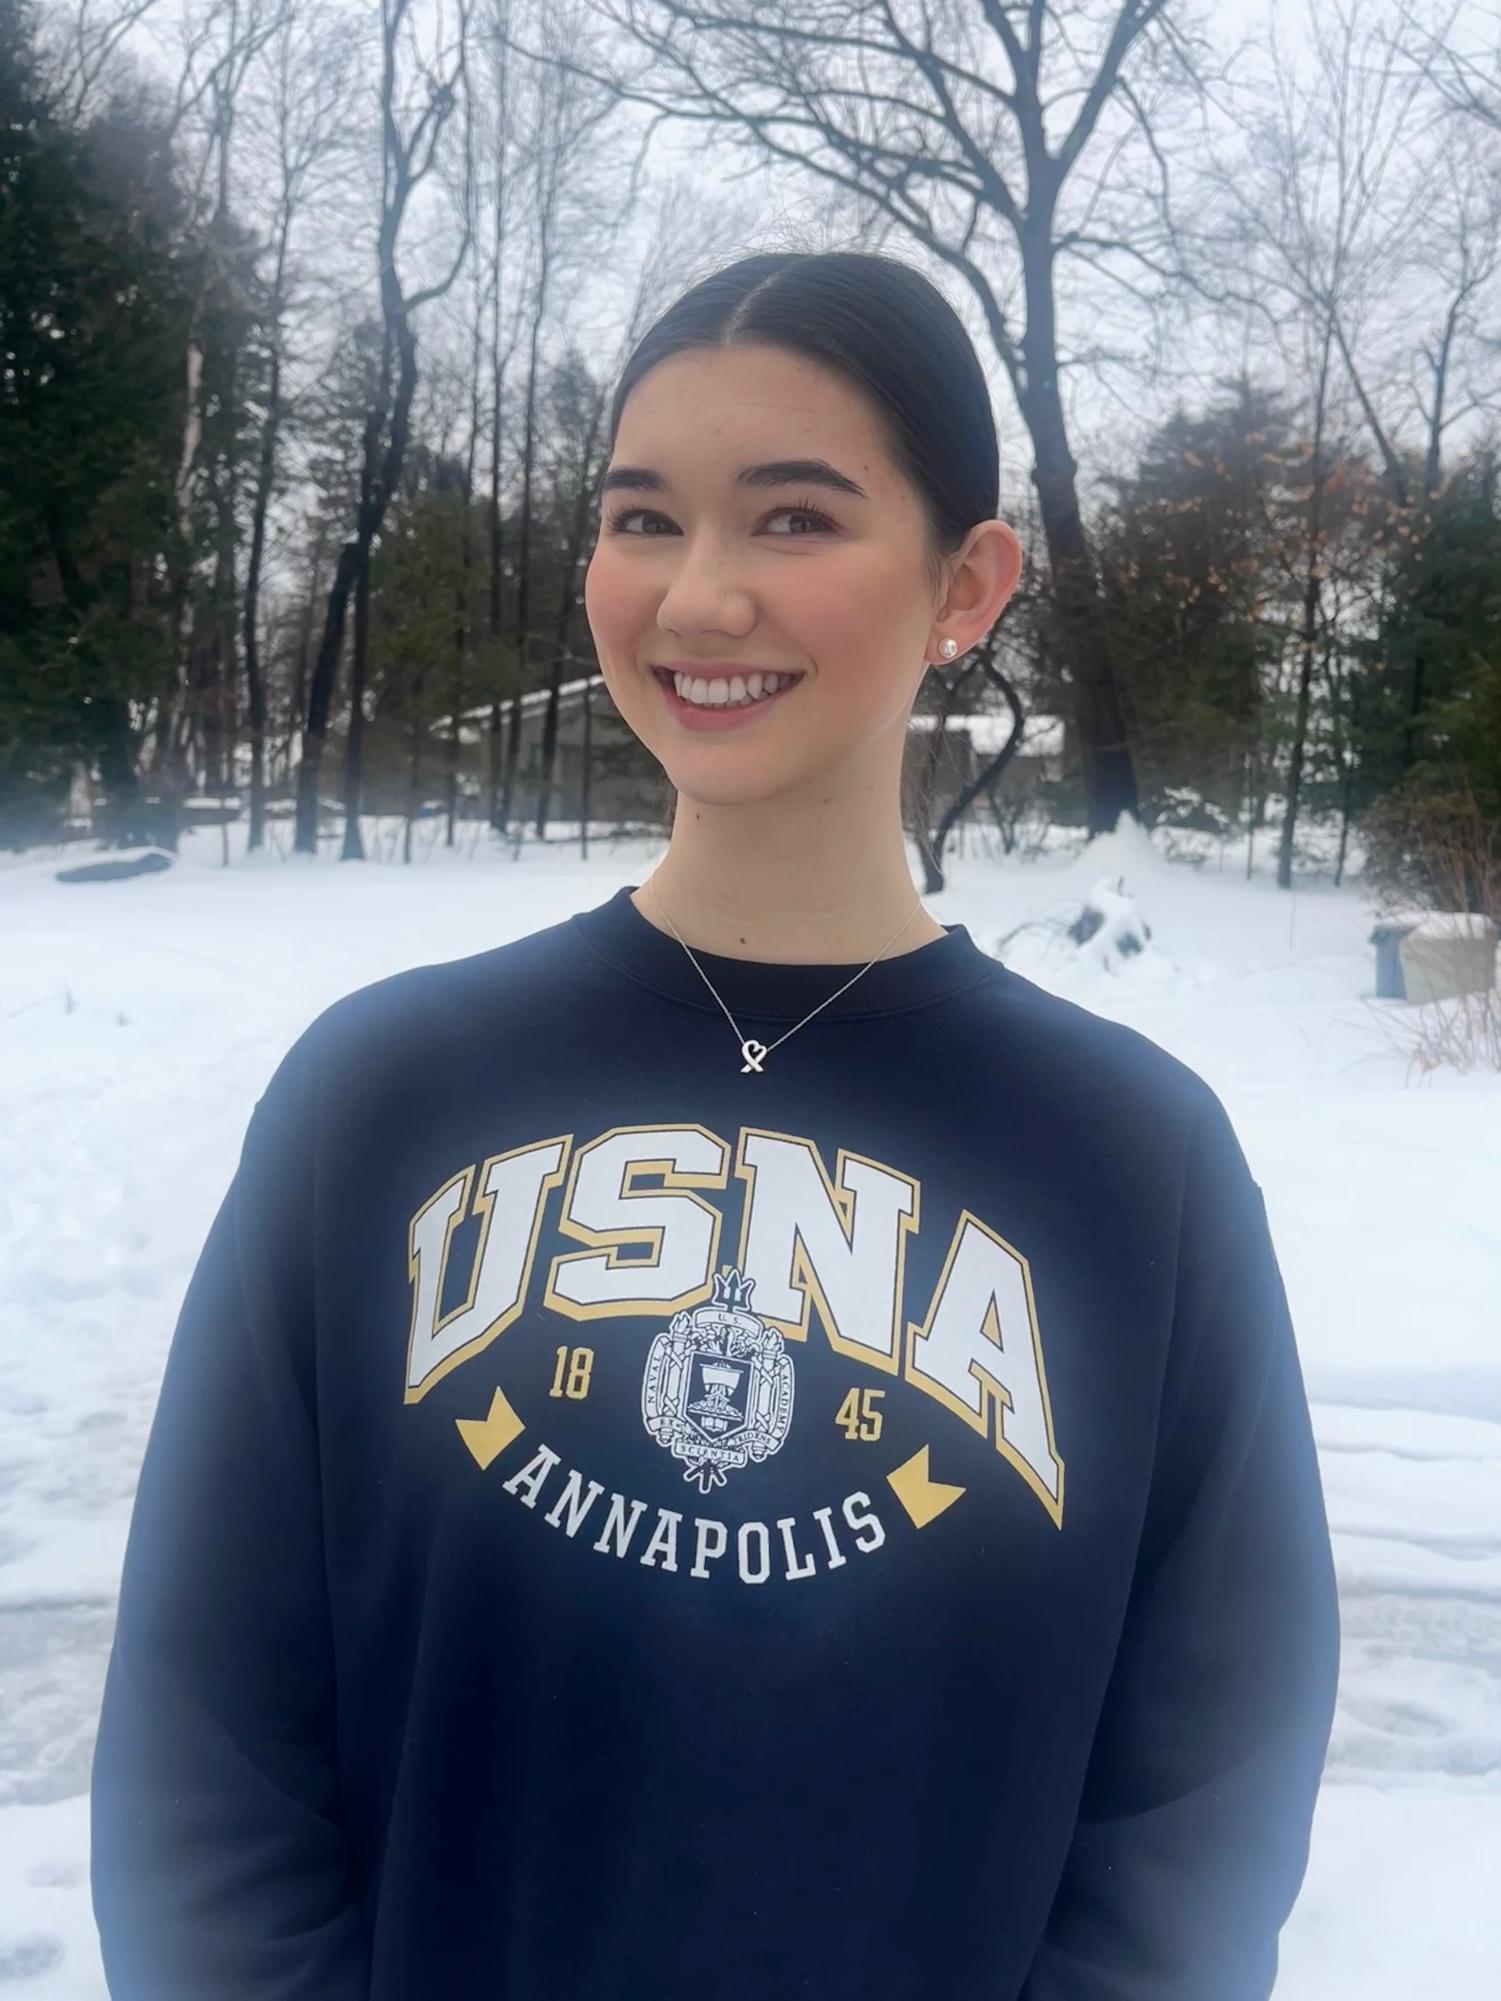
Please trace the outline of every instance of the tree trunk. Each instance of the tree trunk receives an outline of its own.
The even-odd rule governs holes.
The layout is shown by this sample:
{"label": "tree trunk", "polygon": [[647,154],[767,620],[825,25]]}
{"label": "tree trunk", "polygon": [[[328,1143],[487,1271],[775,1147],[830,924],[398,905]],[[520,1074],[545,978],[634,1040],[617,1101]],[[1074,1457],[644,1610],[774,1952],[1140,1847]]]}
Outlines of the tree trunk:
{"label": "tree trunk", "polygon": [[153,843],[155,816],[142,798],[133,739],[126,701],[114,694],[96,693],[92,705],[99,734],[97,762],[103,796],[99,833],[108,846],[133,846]]}
{"label": "tree trunk", "polygon": [[562,567],[562,579],[553,631],[553,657],[543,729],[535,829],[538,840],[545,839],[550,809],[559,730],[560,687],[568,654],[568,640],[576,604],[578,571],[587,537],[594,484],[593,472],[594,452],[605,409],[603,398],[595,399],[581,455],[581,469]]}
{"label": "tree trunk", "polygon": [[[1405,775],[1418,760],[1422,747],[1422,714],[1426,698],[1427,657],[1421,621],[1414,634],[1413,651],[1402,731],[1401,770]],[[1415,554],[1426,541],[1432,530],[1432,513],[1425,498],[1423,505],[1412,514],[1412,544]]]}
{"label": "tree trunk", "polygon": [[1058,383],[1056,308],[1050,251],[1051,215],[1040,209],[1033,230],[1043,240],[1030,245],[1026,258],[1027,323],[1022,346],[1027,371],[1018,396],[1035,452],[1033,472],[1068,674],[1090,835],[1112,832],[1121,814],[1139,815],[1139,798],[1104,606],[1081,513],[1077,487],[1077,464],[1070,450]]}
{"label": "tree trunk", "polygon": [[469,592],[472,557],[469,481],[466,479],[461,546],[460,573],[455,595],[455,628],[453,638],[453,669],[450,698],[450,724],[445,773],[446,819],[445,845],[451,849],[455,846],[458,805],[461,738],[469,655]]}
{"label": "tree trunk", "polygon": [[275,337],[271,362],[267,414],[263,431],[253,511],[250,549],[247,567],[243,615],[248,718],[250,737],[250,789],[247,852],[258,850],[264,845],[266,707],[258,638],[259,602],[268,510],[274,483],[276,441],[281,417],[280,394],[280,341]]}
{"label": "tree trunk", "polygon": [[1320,588],[1317,572],[1311,559],[1304,591],[1300,644],[1300,664],[1295,716],[1289,762],[1286,804],[1280,838],[1277,877],[1278,887],[1291,889],[1295,830],[1301,792],[1314,665]]}
{"label": "tree trunk", "polygon": [[[398,42],[411,0],[394,0],[382,9],[382,181],[377,253],[383,332],[380,386],[367,418],[356,534],[342,549],[329,599],[310,703],[309,727],[299,779],[296,844],[299,851],[316,852],[317,786],[333,686],[351,589],[359,590],[348,765],[346,773],[344,859],[363,859],[359,827],[364,678],[367,666],[369,565],[388,505],[401,476],[417,379],[416,343],[411,317],[419,307],[446,294],[457,276],[472,239],[467,215],[458,252],[444,279],[409,297],[404,291],[396,259],[410,194],[433,167],[439,135],[459,100],[467,60],[468,6],[459,5],[459,36],[451,73],[441,79],[428,72],[429,102],[406,134],[400,130],[396,79]],[[398,369],[394,402],[390,395],[393,355]]]}
{"label": "tree trunk", "polygon": [[421,798],[421,769],[423,702],[427,676],[419,671],[412,689],[412,709],[407,797],[403,843],[403,864],[411,865],[414,824],[420,812]]}
{"label": "tree trunk", "polygon": [[355,587],[355,617],[351,672],[349,729],[347,738],[344,783],[344,833],[340,859],[344,861],[366,859],[360,825],[363,779],[364,702],[368,673],[371,547],[368,537],[362,545]]}
{"label": "tree trunk", "polygon": [[548,671],[547,701],[544,709],[540,751],[534,832],[539,841],[545,840],[548,819],[550,815],[552,786],[557,750],[561,688],[566,658],[560,648],[555,647]]}
{"label": "tree trunk", "polygon": [[473,567],[473,502],[475,467],[480,417],[480,298],[476,279],[470,361],[470,409],[463,489],[459,577],[456,589],[453,672],[450,705],[451,724],[446,775],[446,845],[452,850],[456,840],[462,719],[467,690],[471,648],[471,575]]}
{"label": "tree trunk", "polygon": [[[416,341],[402,314],[398,316],[394,336],[397,346],[397,385],[384,452],[379,451],[380,423],[385,404],[384,393],[367,431],[368,483],[362,474],[361,529],[355,573],[356,615],[351,682],[350,726],[344,790],[345,826],[341,860],[365,859],[359,821],[362,798],[363,704],[368,675],[369,575],[373,549],[403,466],[417,381]],[[383,368],[382,391],[388,376]]]}
{"label": "tree trunk", "polygon": [[1327,474],[1323,444],[1333,327],[1326,321],[1316,398],[1311,491],[1309,499],[1308,549],[1299,644],[1300,658],[1296,707],[1289,761],[1286,804],[1279,847],[1277,881],[1280,888],[1291,889],[1295,831],[1300,799],[1317,643],[1323,565],[1322,500]]}
{"label": "tree trunk", "polygon": [[488,823],[494,831],[501,831],[504,827],[502,788],[502,730],[503,708],[499,699],[493,699],[490,708],[488,748],[488,790],[487,813]]}
{"label": "tree trunk", "polygon": [[492,686],[488,746],[487,822],[493,830],[501,824],[502,762],[502,704],[493,684],[500,671],[502,631],[503,524],[501,498],[503,386],[509,351],[502,355],[501,334],[507,191],[507,136],[509,125],[507,12],[497,8],[492,44],[495,84],[493,109],[496,152],[495,189],[492,234],[489,344],[490,398],[490,449],[488,515],[488,593],[487,628],[490,645]]}
{"label": "tree trunk", "polygon": [[586,678],[582,693],[582,738],[580,784],[580,840],[581,860],[588,861],[589,820],[591,807],[592,704],[593,676]]}
{"label": "tree trunk", "polygon": [[509,827],[514,807],[523,721],[521,693],[519,689],[511,698],[506,710],[506,731],[499,819],[499,826],[503,830]]}
{"label": "tree trunk", "polygon": [[327,535],[327,521],[320,515],[317,525],[306,594],[299,620],[298,644],[294,670],[294,683],[284,764],[284,776],[290,782],[295,740],[301,737],[304,728],[308,702],[308,668],[315,608],[323,592],[322,571]]}
{"label": "tree trunk", "polygon": [[531,650],[531,567],[533,492],[536,460],[536,421],[541,329],[545,315],[550,266],[550,244],[545,221],[542,230],[537,290],[530,324],[528,367],[524,406],[521,507],[519,533],[516,628],[517,632],[519,687],[512,699],[504,781],[503,816],[507,824],[515,807],[515,791],[521,732],[521,694],[529,689]]}
{"label": "tree trunk", "polygon": [[360,542],[350,540],[341,547],[330,588],[324,624],[309,690],[308,711],[298,772],[294,843],[295,851],[317,855],[319,789],[328,722],[344,638],[349,599],[358,575]]}

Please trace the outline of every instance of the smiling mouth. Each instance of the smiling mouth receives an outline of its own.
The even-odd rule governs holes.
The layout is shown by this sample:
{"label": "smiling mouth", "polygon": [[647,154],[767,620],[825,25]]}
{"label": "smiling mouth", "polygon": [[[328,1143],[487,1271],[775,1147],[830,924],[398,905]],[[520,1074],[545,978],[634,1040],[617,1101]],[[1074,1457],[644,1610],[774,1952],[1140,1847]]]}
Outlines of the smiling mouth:
{"label": "smiling mouth", "polygon": [[709,714],[763,708],[796,685],[804,677],[799,673],[753,673],[747,676],[696,677],[662,668],[652,668],[654,676],[676,701],[686,708]]}

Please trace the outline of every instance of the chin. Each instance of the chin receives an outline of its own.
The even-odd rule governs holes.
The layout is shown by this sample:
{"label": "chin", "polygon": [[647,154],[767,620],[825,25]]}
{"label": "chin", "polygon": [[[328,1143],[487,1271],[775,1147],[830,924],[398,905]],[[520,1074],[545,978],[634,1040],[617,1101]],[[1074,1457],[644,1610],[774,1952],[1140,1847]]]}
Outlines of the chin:
{"label": "chin", "polygon": [[747,760],[738,770],[731,768],[732,760],[725,760],[717,770],[709,760],[676,759],[670,764],[658,754],[659,760],[680,799],[703,806],[720,808],[757,805],[780,795],[806,775],[758,769]]}

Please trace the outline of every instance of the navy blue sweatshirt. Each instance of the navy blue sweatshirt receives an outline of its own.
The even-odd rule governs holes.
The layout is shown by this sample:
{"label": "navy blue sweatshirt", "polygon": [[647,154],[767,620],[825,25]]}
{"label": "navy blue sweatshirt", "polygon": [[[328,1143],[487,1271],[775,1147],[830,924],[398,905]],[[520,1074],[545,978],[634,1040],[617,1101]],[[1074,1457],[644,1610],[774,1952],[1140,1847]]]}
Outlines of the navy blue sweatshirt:
{"label": "navy blue sweatshirt", "polygon": [[935,2001],[1264,2001],[1300,1878],[1333,1705],[1338,1645],[1330,1546],[1299,1363],[1261,1196],[1219,1100],[1193,1072],[1139,1035],[1050,996],[987,956],[964,927],[877,966],[779,1044],[853,969],[698,956],[757,1051],[748,1056],[685,951],[619,892],[598,907],[497,949],[388,977],[333,1004],[295,1041],[260,1098],[177,1322],[135,1503],[93,1771],[92,1897],[116,2001]]}

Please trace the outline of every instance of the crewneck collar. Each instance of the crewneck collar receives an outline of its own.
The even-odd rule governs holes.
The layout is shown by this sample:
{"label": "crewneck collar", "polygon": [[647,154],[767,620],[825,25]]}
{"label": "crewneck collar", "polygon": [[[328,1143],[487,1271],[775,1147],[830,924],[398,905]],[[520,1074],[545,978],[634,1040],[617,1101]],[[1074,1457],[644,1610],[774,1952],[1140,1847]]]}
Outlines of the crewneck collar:
{"label": "crewneck collar", "polygon": [[827,1001],[820,1014],[845,1018],[909,1010],[996,976],[1002,968],[977,945],[964,924],[944,925],[945,936],[869,966],[845,993],[829,1000],[866,962],[790,963],[761,961],[708,953],[694,947],[692,959],[678,939],[654,925],[631,902],[634,885],[625,885],[604,902],[569,919],[591,950],[619,971],[677,1002],[718,1012],[718,1005],[693,962],[698,962],[736,1020],[798,1018]]}

